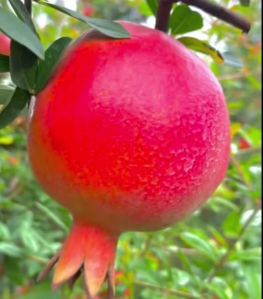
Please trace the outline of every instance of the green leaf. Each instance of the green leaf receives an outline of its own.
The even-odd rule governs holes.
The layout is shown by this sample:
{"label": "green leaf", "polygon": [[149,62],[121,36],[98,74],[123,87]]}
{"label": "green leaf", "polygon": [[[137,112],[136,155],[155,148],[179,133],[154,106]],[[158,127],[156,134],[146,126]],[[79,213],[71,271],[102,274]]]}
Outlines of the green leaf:
{"label": "green leaf", "polygon": [[0,85],[0,105],[6,104],[10,99],[14,92],[14,89],[8,86],[2,85]]}
{"label": "green leaf", "polygon": [[221,299],[228,299],[233,298],[231,289],[227,283],[224,279],[218,277],[214,277],[212,281],[208,283],[207,284],[207,288],[213,291],[214,294],[217,295],[216,298]]}
{"label": "green leaf", "polygon": [[257,263],[258,266],[246,266],[245,269],[245,278],[247,290],[247,294],[249,295],[249,299],[258,299],[262,298],[262,292],[261,275],[261,271],[260,267],[261,263]]}
{"label": "green leaf", "polygon": [[38,73],[37,79],[36,90],[37,93],[43,89],[47,83],[49,79],[53,73],[59,61],[65,50],[70,43],[71,39],[67,37],[62,37],[54,42],[47,50],[45,53],[45,60],[40,62],[39,64],[37,73]]}
{"label": "green leaf", "polygon": [[220,64],[224,63],[224,59],[220,52],[218,51],[207,43],[207,42],[200,40],[196,38],[190,37],[182,37],[177,40],[186,46],[186,47],[195,51],[198,52],[208,55],[214,59],[214,61]]}
{"label": "green leaf", "polygon": [[43,212],[47,215],[47,217],[51,220],[61,228],[65,231],[68,232],[68,228],[64,222],[52,211],[47,207],[38,202],[36,202],[37,207]]}
{"label": "green leaf", "polygon": [[233,252],[231,256],[231,260],[242,261],[250,262],[253,261],[260,263],[262,254],[262,252],[261,248],[252,248],[250,249],[244,250],[240,250]]}
{"label": "green leaf", "polygon": [[203,27],[203,19],[201,15],[197,12],[190,9],[187,5],[181,4],[183,5],[177,5],[173,11],[171,16],[170,19],[170,25],[171,31],[173,35],[183,34],[185,33],[194,31],[199,29]]}
{"label": "green leaf", "polygon": [[0,254],[2,254],[13,257],[17,257],[21,256],[22,252],[22,250],[18,247],[12,244],[4,242],[0,242]]}
{"label": "green leaf", "polygon": [[0,73],[9,72],[9,56],[4,55],[0,54]]}
{"label": "green leaf", "polygon": [[30,229],[25,230],[21,230],[21,238],[26,248],[33,252],[37,252],[40,248],[39,248],[40,246],[38,241],[36,237],[35,236],[34,230],[32,228]]}
{"label": "green leaf", "polygon": [[129,38],[130,34],[119,24],[115,22],[107,20],[91,18],[87,17],[84,16],[75,11],[73,11],[64,7],[57,5],[45,2],[46,1],[38,1],[39,4],[42,4],[53,8],[85,23],[96,29],[102,33],[113,38],[120,39]]}
{"label": "green leaf", "polygon": [[16,41],[20,44],[23,45],[37,55],[39,58],[44,59],[44,50],[39,39],[30,27],[29,27],[19,19],[13,14],[9,12],[4,10],[0,7],[0,30],[12,39]]}
{"label": "green leaf", "polygon": [[12,122],[19,114],[30,100],[30,95],[27,91],[23,90],[18,87],[15,91],[10,101],[5,108],[1,111],[0,116],[0,129],[4,128],[6,126]]}
{"label": "green leaf", "polygon": [[228,214],[230,215],[225,215],[225,219],[223,223],[224,234],[228,237],[231,238],[237,238],[242,228],[241,221],[241,217],[239,209],[238,211],[234,211],[230,213]]}
{"label": "green leaf", "polygon": [[251,2],[250,0],[239,0],[240,4],[243,6],[248,6],[246,7],[250,6]]}
{"label": "green leaf", "polygon": [[26,24],[36,33],[36,31],[30,15],[27,10],[24,4],[19,0],[8,0],[15,12],[18,17]]}
{"label": "green leaf", "polygon": [[235,53],[233,53],[230,51],[224,51],[226,52],[222,52],[221,54],[226,64],[233,67],[238,68],[243,68],[244,66],[243,62],[239,59]]}
{"label": "green leaf", "polygon": [[159,1],[157,0],[146,0],[147,3],[151,10],[154,15],[158,14],[157,13],[158,8],[159,4]]}
{"label": "green leaf", "polygon": [[185,243],[192,247],[193,248],[197,249],[198,251],[202,253],[207,257],[213,261],[216,261],[218,257],[217,253],[212,245],[198,236],[194,234],[187,232],[185,234],[184,232],[181,236]]}
{"label": "green leaf", "polygon": [[9,230],[8,226],[0,222],[0,238],[1,240],[5,240],[10,239],[11,234]]}
{"label": "green leaf", "polygon": [[22,299],[60,299],[61,297],[61,296],[53,291],[52,290],[50,287],[49,283],[43,283],[36,285],[31,288],[29,293],[23,295],[19,298]]}
{"label": "green leaf", "polygon": [[36,74],[38,63],[38,57],[33,53],[25,47],[21,45],[14,41],[12,41],[11,44],[10,70],[12,81],[19,87],[28,91],[33,94],[35,89],[36,79]]}

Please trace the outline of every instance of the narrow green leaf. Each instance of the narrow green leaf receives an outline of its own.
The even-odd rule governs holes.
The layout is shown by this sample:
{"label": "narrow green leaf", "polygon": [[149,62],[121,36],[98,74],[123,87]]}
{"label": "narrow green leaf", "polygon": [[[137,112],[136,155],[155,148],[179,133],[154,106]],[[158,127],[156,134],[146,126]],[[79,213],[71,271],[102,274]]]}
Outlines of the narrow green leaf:
{"label": "narrow green leaf", "polygon": [[120,39],[129,38],[130,34],[119,24],[115,22],[107,20],[91,18],[82,15],[77,12],[58,5],[53,4],[43,1],[38,1],[39,4],[42,4],[53,8],[59,11],[87,24],[96,29],[102,33],[113,38]]}
{"label": "narrow green leaf", "polygon": [[248,265],[245,268],[244,266],[245,274],[245,282],[247,291],[247,295],[249,295],[249,299],[258,299],[262,298],[262,294],[261,271],[260,267],[261,263],[257,263],[256,266]]}
{"label": "narrow green leaf", "polygon": [[207,284],[207,288],[211,290],[218,299],[229,299],[233,298],[231,289],[227,283],[223,278],[215,277],[214,277],[212,281],[208,283]]}
{"label": "narrow green leaf", "polygon": [[186,46],[186,47],[195,51],[198,52],[208,55],[214,59],[214,61],[220,64],[224,63],[224,59],[221,53],[211,46],[206,42],[192,37],[182,37],[177,40]]}
{"label": "narrow green leaf", "polygon": [[158,8],[159,4],[159,1],[157,0],[146,0],[147,3],[151,10],[154,15],[158,14],[157,13]]}
{"label": "narrow green leaf", "polygon": [[182,4],[183,5],[177,5],[173,11],[171,16],[170,19],[170,25],[171,31],[173,35],[183,34],[189,32],[197,30],[203,27],[203,19],[201,15],[198,12],[194,11],[186,5]]}
{"label": "narrow green leaf", "polygon": [[29,27],[19,19],[13,14],[9,12],[4,10],[0,7],[0,30],[12,39],[18,42],[19,44],[23,45],[37,55],[39,58],[44,59],[44,50],[39,39],[38,38],[31,28]]}
{"label": "narrow green leaf", "polygon": [[37,74],[38,72],[36,87],[36,93],[37,93],[43,89],[46,85],[49,79],[52,75],[57,65],[65,50],[70,43],[71,39],[67,37],[62,37],[54,42],[47,50],[45,53],[45,60],[40,62],[39,64]]}
{"label": "narrow green leaf", "polygon": [[238,56],[234,53],[230,51],[226,51],[221,53],[224,60],[226,64],[235,68],[243,68],[244,66],[243,62],[240,60]]}
{"label": "narrow green leaf", "polygon": [[36,237],[35,238],[35,233],[33,229],[32,228],[25,230],[21,230],[21,238],[26,248],[33,252],[37,252],[39,249],[40,245]]}
{"label": "narrow green leaf", "polygon": [[17,257],[21,256],[22,252],[22,250],[18,247],[12,244],[4,242],[1,242],[0,245],[0,253],[4,254],[11,257]]}
{"label": "narrow green leaf", "polygon": [[56,214],[47,207],[38,202],[36,202],[37,207],[43,212],[47,215],[47,217],[51,220],[61,228],[65,231],[67,232],[68,230],[68,228],[61,220]]}
{"label": "narrow green leaf", "polygon": [[0,85],[0,105],[6,104],[10,99],[14,92],[14,89],[8,86],[2,85]]}
{"label": "narrow green leaf", "polygon": [[0,222],[0,238],[1,240],[5,240],[10,239],[11,235],[10,230],[9,232],[9,227],[5,224]]}
{"label": "narrow green leaf", "polygon": [[10,70],[12,81],[19,87],[28,91],[33,94],[35,89],[36,79],[36,73],[38,65],[38,57],[33,53],[25,47],[21,45],[14,41],[12,41],[11,44]]}
{"label": "narrow green leaf", "polygon": [[30,15],[27,10],[24,4],[19,0],[8,0],[15,12],[18,17],[26,24],[36,33],[36,31]]}
{"label": "narrow green leaf", "polygon": [[4,55],[0,54],[0,73],[9,72],[9,56]]}
{"label": "narrow green leaf", "polygon": [[0,116],[0,129],[4,128],[6,126],[12,122],[19,114],[30,100],[30,94],[26,91],[19,88],[16,88],[16,89],[10,101],[5,108],[1,111]]}
{"label": "narrow green leaf", "polygon": [[196,249],[200,252],[213,261],[216,261],[217,259],[217,254],[213,246],[205,240],[194,234],[187,232],[185,234],[184,232],[181,236],[185,243]]}
{"label": "narrow green leaf", "polygon": [[250,262],[253,261],[260,263],[262,255],[262,249],[260,248],[253,248],[245,250],[240,250],[233,252],[233,253],[230,258],[231,260],[242,261]]}

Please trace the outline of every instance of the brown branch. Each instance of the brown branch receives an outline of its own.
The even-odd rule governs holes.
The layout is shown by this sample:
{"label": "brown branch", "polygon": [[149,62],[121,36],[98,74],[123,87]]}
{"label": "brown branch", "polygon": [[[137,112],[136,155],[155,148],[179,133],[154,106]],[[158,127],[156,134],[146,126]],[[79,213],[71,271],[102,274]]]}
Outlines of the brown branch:
{"label": "brown branch", "polygon": [[166,32],[168,31],[169,25],[170,13],[174,2],[168,0],[160,0],[159,8],[158,9],[155,28],[161,31]]}
{"label": "brown branch", "polygon": [[[180,2],[196,7],[213,16],[240,29],[244,32],[247,33],[250,31],[251,25],[246,19],[219,5],[214,3],[212,3],[208,0],[181,0]],[[158,29],[166,32],[168,31],[168,27],[170,12],[173,4],[180,1],[176,0],[160,0],[159,8],[157,16],[156,29]],[[161,16],[161,11],[165,11],[165,16]],[[170,10],[168,14],[166,10],[170,6]],[[159,27],[160,25],[164,25],[167,24],[167,26]],[[166,16],[168,20],[162,20]],[[160,21],[161,18],[161,23]]]}
{"label": "brown branch", "polygon": [[24,0],[24,5],[25,3],[26,8],[30,15],[32,14],[32,0]]}

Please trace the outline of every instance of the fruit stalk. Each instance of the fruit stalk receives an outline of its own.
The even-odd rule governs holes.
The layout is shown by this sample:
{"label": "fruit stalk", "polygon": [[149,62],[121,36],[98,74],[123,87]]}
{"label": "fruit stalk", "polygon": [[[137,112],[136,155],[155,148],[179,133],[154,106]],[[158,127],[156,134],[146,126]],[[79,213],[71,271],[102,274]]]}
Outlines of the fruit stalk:
{"label": "fruit stalk", "polygon": [[180,0],[182,1],[174,0],[160,0],[159,8],[158,11],[157,16],[156,29],[166,32],[168,31],[169,18],[171,9],[173,4],[177,2],[181,2],[198,8],[209,14],[222,20],[227,23],[231,24],[231,25],[240,29],[244,32],[247,33],[250,31],[251,25],[246,19],[221,6],[211,2],[207,0]]}

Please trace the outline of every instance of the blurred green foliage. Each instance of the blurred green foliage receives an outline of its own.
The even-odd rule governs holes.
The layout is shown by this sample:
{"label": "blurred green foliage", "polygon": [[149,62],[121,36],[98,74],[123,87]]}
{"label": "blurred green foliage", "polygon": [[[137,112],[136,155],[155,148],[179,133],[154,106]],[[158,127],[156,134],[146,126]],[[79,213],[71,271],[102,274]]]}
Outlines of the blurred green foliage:
{"label": "blurred green foliage", "polygon": [[[258,1],[252,1],[251,7],[242,7],[225,0],[225,5],[247,17],[254,24],[251,33],[247,36],[217,20],[211,19],[205,21],[212,26],[201,31],[212,45],[223,51],[231,64],[220,65],[208,60],[224,88],[232,121],[232,158],[227,177],[210,201],[190,218],[172,228],[157,233],[127,233],[122,236],[118,247],[117,274],[117,299],[171,299],[175,298],[210,299],[261,299],[261,245],[260,240],[261,208],[260,204],[261,190],[261,108],[261,55],[260,24],[259,17],[261,8]],[[71,216],[39,188],[32,175],[26,153],[26,135],[27,127],[25,112],[11,125],[0,131],[0,299],[84,299],[83,282],[79,282],[73,291],[66,289],[54,294],[50,288],[50,281],[36,285],[35,279],[50,257],[56,253],[71,226]],[[80,23],[50,8],[34,5],[34,18],[45,49],[57,38],[64,36],[75,38],[87,29],[86,25]],[[153,17],[150,9],[144,0],[100,0],[86,1],[78,1],[78,9],[83,12],[85,7],[89,6],[96,17],[112,19],[125,19],[141,22],[151,21]],[[6,75],[0,75],[0,85],[10,81]],[[1,0],[1,5],[6,6],[6,1]],[[99,298],[106,298],[103,292]]]}

